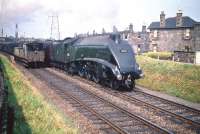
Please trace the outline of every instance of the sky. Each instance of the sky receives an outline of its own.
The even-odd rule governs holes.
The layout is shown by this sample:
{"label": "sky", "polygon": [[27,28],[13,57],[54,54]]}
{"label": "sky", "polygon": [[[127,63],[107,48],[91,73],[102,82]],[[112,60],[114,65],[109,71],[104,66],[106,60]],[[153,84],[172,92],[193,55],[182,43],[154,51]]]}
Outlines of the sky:
{"label": "sky", "polygon": [[[153,21],[159,21],[159,16],[161,11],[165,11],[166,17],[172,17],[176,16],[176,13],[180,8],[183,12],[183,16],[189,16],[195,20],[200,22],[200,0],[134,0],[0,0],[0,28],[4,27],[4,33],[8,35],[14,35],[15,31],[15,26],[16,22],[18,25],[19,36],[33,37],[38,38],[50,38],[51,32],[52,16],[54,16],[53,22],[52,29],[52,36],[57,39],[58,31],[58,23],[59,21],[59,27],[61,38],[62,39],[70,36],[74,36],[74,33],[92,33],[94,29],[97,33],[101,33],[103,27],[106,32],[111,32],[114,25],[116,26],[118,30],[123,30],[127,28],[130,23],[133,23],[133,31],[141,31],[142,25],[149,25]],[[56,17],[55,16],[58,16],[58,21]]]}

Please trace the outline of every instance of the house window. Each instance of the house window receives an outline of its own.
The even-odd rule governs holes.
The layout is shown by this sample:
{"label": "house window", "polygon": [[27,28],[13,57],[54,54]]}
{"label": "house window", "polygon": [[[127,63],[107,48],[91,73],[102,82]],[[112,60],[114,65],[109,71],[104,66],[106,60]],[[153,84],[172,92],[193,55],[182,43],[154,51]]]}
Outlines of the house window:
{"label": "house window", "polygon": [[189,29],[185,29],[184,32],[184,39],[191,39],[191,30]]}
{"label": "house window", "polygon": [[190,49],[190,47],[189,46],[185,46],[185,49],[188,53]]}
{"label": "house window", "polygon": [[153,35],[154,38],[157,38],[158,36],[158,31],[156,30],[154,30]]}
{"label": "house window", "polygon": [[128,35],[126,33],[125,35],[125,39],[128,39]]}
{"label": "house window", "polygon": [[190,29],[186,29],[185,33],[185,37],[190,37]]}
{"label": "house window", "polygon": [[180,25],[180,18],[178,18],[176,24],[176,25]]}
{"label": "house window", "polygon": [[124,40],[128,40],[128,35],[129,37],[128,33],[123,33],[123,36],[122,36]]}
{"label": "house window", "polygon": [[157,52],[157,44],[153,44],[153,52]]}
{"label": "house window", "polygon": [[139,43],[137,47],[137,52],[140,53],[141,51],[141,45]]}

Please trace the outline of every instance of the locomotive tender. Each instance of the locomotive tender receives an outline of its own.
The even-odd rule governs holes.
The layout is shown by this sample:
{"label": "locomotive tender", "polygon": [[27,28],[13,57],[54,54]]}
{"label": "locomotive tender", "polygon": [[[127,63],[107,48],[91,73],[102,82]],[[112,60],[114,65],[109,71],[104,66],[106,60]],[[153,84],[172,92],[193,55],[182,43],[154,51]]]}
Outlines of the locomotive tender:
{"label": "locomotive tender", "polygon": [[135,86],[135,79],[138,79],[144,76],[139,66],[136,62],[133,50],[127,41],[120,39],[120,34],[106,34],[108,35],[103,35],[87,37],[79,38],[68,38],[63,41],[54,42],[53,44],[49,46],[49,50],[48,52],[50,64],[55,67],[60,68],[71,74],[77,74],[90,80],[92,80],[98,83],[102,83],[108,85],[113,89],[117,89],[121,86],[125,86],[132,90]]}

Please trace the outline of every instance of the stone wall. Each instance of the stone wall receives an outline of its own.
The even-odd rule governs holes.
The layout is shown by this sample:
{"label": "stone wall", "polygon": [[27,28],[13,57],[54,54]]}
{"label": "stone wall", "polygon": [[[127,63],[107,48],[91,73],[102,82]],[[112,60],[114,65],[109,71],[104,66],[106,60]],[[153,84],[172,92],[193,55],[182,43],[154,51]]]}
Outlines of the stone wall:
{"label": "stone wall", "polygon": [[173,55],[174,59],[173,57],[174,61],[189,63],[195,63],[195,52],[191,52],[179,51],[174,51],[174,57]]}
{"label": "stone wall", "polygon": [[200,24],[196,25],[195,24],[194,31],[194,35],[193,33],[194,39],[195,49],[196,51],[200,51]]}
{"label": "stone wall", "polygon": [[194,49],[193,31],[192,28],[190,31],[191,35],[188,39],[184,38],[184,34],[186,29],[163,29],[159,30],[158,29],[157,36],[158,34],[157,38],[154,38],[154,31],[153,29],[150,33],[150,49],[152,52],[155,48],[154,45],[157,44],[157,51],[166,51],[185,50],[186,45],[187,46],[189,47],[191,51],[194,51],[195,47]]}

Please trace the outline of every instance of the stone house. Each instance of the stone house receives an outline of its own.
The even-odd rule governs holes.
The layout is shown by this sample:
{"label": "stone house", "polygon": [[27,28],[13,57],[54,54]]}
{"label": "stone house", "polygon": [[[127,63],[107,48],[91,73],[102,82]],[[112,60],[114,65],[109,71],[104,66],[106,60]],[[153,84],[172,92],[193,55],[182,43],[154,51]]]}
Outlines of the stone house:
{"label": "stone house", "polygon": [[131,45],[133,49],[136,54],[139,53],[143,53],[149,51],[149,32],[147,32],[146,27],[147,26],[142,26],[142,31],[136,32],[133,31],[132,26],[130,23],[129,28],[128,30],[121,31],[120,33],[123,39],[128,40],[128,41]]}
{"label": "stone house", "polygon": [[179,10],[176,15],[175,17],[165,18],[165,13],[162,11],[160,15],[160,21],[156,22],[152,22],[149,27],[150,33],[149,37],[150,41],[149,47],[150,51],[195,51],[200,50],[200,22],[198,22],[187,16],[182,16],[183,14],[181,10]]}

